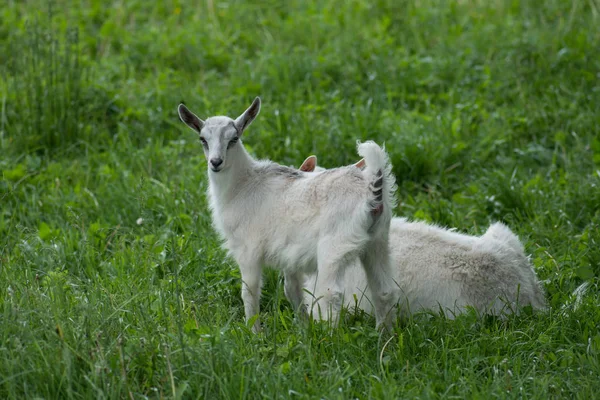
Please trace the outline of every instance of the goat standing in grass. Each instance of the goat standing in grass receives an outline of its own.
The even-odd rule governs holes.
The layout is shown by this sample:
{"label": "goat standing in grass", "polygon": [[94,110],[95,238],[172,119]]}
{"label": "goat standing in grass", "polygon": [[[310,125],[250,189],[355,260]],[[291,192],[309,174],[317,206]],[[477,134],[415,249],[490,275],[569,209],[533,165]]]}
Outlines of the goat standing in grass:
{"label": "goat standing in grass", "polygon": [[[261,100],[257,97],[249,108],[235,120],[224,116],[211,117],[203,121],[181,104],[178,109],[181,120],[199,134],[209,166],[209,187],[208,191],[214,226],[224,240],[224,245],[239,265],[242,278],[242,298],[244,303],[246,322],[259,313],[262,267],[267,265],[284,271],[285,294],[297,311],[303,312],[303,294],[304,272],[315,273],[315,293],[319,298],[319,304],[330,320],[336,322],[342,305],[342,290],[340,286],[347,263],[360,258],[371,291],[378,326],[391,324],[399,288],[390,280],[388,234],[394,199],[395,184],[386,152],[372,141],[358,145],[358,153],[367,160],[368,166],[364,171],[353,167],[333,169],[321,174],[306,173],[268,161],[257,161],[247,153],[240,140],[242,134],[259,113]],[[260,326],[257,319],[252,329],[257,332]]]}
{"label": "goat standing in grass", "polygon": [[[410,222],[403,218],[392,218],[389,235],[391,257],[392,277],[399,285],[401,292],[399,308],[401,314],[405,315],[423,310],[441,310],[449,319],[465,311],[467,306],[473,307],[480,313],[499,315],[518,311],[519,307],[529,305],[536,309],[547,308],[544,292],[517,236],[507,227],[501,223],[493,223],[481,237],[462,234],[422,222]],[[372,313],[370,288],[364,284],[365,278],[359,259],[355,259],[348,268],[342,284],[345,304],[349,308],[356,306],[368,313]],[[308,306],[314,301],[310,293],[314,292],[317,276],[307,274],[305,302]],[[317,166],[316,157],[311,155],[301,166],[301,171],[321,173],[326,170]],[[359,168],[364,168],[364,159],[354,165]]]}

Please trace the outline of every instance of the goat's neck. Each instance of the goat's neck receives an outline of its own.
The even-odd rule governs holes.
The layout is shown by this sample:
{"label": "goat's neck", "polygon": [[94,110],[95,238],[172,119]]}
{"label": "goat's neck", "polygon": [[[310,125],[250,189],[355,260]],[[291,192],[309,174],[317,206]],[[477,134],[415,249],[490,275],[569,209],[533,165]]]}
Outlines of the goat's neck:
{"label": "goat's neck", "polygon": [[230,150],[228,156],[230,164],[227,169],[219,172],[214,172],[209,167],[208,171],[210,187],[210,191],[213,197],[213,201],[217,204],[223,204],[229,202],[235,195],[238,190],[240,185],[247,177],[255,161],[247,152],[240,141],[236,147]]}

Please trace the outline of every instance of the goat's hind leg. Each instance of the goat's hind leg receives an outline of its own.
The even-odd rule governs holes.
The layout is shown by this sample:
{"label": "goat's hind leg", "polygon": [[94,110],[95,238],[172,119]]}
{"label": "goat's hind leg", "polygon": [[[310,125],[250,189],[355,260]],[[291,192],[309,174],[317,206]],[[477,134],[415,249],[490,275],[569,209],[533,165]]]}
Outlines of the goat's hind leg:
{"label": "goat's hind leg", "polygon": [[304,275],[300,272],[285,272],[284,275],[284,289],[286,297],[292,304],[294,310],[300,318],[304,318],[306,315],[306,306],[303,300],[303,281]]}
{"label": "goat's hind leg", "polygon": [[377,325],[380,329],[383,326],[388,329],[392,328],[395,315],[395,307],[400,295],[400,290],[397,283],[393,280],[394,275],[391,270],[389,246],[387,238],[380,238],[373,241],[367,246],[365,251],[361,256],[361,260],[364,267],[367,278],[367,282],[371,291]]}
{"label": "goat's hind leg", "polygon": [[343,304],[343,294],[340,288],[338,281],[340,270],[340,266],[334,263],[320,264],[314,294],[315,298],[312,309],[313,314],[313,318],[332,321],[332,325],[337,325],[341,308]]}
{"label": "goat's hind leg", "polygon": [[339,238],[330,238],[322,241],[319,245],[318,255],[317,282],[316,280],[315,291],[316,302],[313,306],[313,312],[316,305],[318,314],[312,317],[320,316],[321,319],[330,320],[333,325],[337,325],[339,317],[344,301],[344,295],[341,284],[343,281],[345,271],[348,261],[356,257],[356,253],[342,245]]}

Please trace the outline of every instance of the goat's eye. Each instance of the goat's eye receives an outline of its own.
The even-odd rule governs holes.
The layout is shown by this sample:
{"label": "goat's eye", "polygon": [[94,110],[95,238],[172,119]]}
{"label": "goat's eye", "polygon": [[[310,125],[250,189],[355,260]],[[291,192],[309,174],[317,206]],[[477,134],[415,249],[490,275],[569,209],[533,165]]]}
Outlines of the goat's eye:
{"label": "goat's eye", "polygon": [[230,148],[237,143],[239,138],[237,137],[233,138],[228,144],[228,148]]}
{"label": "goat's eye", "polygon": [[208,147],[206,139],[202,137],[200,137],[200,140],[202,144],[204,147]]}

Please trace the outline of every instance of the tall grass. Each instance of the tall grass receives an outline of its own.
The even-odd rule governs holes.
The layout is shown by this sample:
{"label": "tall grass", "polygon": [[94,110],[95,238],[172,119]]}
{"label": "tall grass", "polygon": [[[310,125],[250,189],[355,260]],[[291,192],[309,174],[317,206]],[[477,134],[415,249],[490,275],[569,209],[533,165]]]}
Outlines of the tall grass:
{"label": "tall grass", "polygon": [[83,97],[89,82],[89,76],[81,55],[78,28],[70,28],[62,35],[51,28],[51,20],[42,22],[38,20],[27,23],[25,30],[22,34],[16,33],[8,48],[9,56],[3,72],[6,82],[7,93],[4,100],[9,104],[5,112],[5,125],[6,139],[25,150],[52,151],[80,140],[87,140],[90,129],[85,129],[86,113],[89,109]]}

